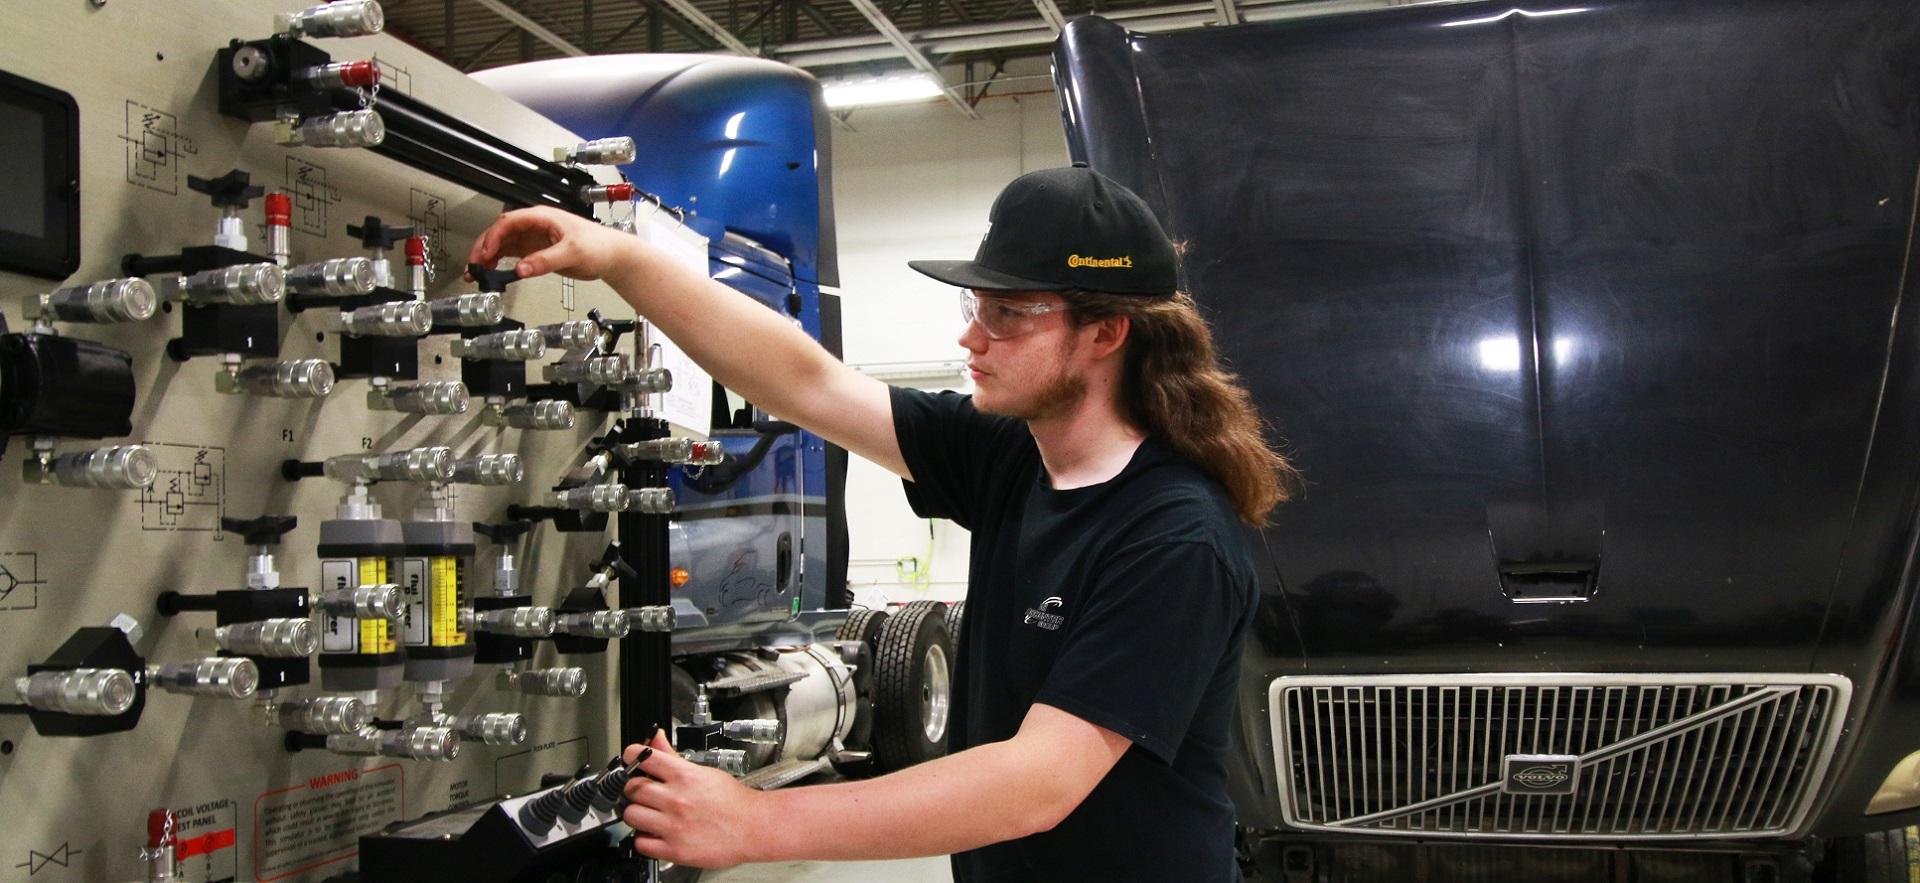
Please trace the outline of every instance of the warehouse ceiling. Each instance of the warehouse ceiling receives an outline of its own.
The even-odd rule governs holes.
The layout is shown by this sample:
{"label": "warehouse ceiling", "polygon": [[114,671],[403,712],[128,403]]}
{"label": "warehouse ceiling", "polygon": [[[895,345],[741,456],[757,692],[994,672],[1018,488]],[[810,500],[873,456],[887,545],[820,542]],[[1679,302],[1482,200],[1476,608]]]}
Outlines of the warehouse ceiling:
{"label": "warehouse ceiling", "polygon": [[1062,23],[1089,13],[1107,16],[1134,30],[1158,32],[1272,19],[1306,17],[1409,4],[1412,0],[952,0],[384,0],[388,30],[466,71],[561,56],[645,52],[724,52],[770,58],[805,68],[824,78],[872,76],[915,69],[940,70],[956,108],[971,115],[970,105],[995,88],[1006,89],[1003,66],[1012,59],[1047,55]]}

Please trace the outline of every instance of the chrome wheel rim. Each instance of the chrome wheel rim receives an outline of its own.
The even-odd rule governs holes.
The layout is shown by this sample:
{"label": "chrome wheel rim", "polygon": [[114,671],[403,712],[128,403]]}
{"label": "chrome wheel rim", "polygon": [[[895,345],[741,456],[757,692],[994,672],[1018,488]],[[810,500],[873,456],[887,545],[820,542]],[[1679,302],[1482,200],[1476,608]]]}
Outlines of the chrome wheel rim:
{"label": "chrome wheel rim", "polygon": [[950,704],[950,679],[946,651],[940,644],[934,644],[928,648],[924,660],[924,674],[921,692],[921,715],[924,733],[929,741],[937,744],[943,742],[947,726]]}

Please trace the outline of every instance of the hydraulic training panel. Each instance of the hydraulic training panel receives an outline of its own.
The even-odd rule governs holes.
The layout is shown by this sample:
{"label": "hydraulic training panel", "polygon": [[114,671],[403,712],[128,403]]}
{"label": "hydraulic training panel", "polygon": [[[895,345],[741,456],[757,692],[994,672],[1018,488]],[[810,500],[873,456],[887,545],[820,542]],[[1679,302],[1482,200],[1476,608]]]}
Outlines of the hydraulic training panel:
{"label": "hydraulic training panel", "polygon": [[[674,628],[666,597],[666,520],[675,503],[654,456],[659,441],[704,433],[710,381],[693,375],[677,388],[657,339],[607,287],[463,266],[474,237],[506,207],[545,204],[627,228],[704,267],[707,241],[624,183],[632,144],[590,143],[381,31],[379,4],[203,0],[167,6],[116,1],[35,5],[0,31],[0,149],[11,166],[0,197],[0,651],[0,881],[326,880],[361,868],[362,836],[498,796],[538,793],[542,775],[601,764],[619,750],[622,649],[653,646],[664,684],[665,641],[633,642]],[[626,729],[669,724],[661,708],[628,702]]]}

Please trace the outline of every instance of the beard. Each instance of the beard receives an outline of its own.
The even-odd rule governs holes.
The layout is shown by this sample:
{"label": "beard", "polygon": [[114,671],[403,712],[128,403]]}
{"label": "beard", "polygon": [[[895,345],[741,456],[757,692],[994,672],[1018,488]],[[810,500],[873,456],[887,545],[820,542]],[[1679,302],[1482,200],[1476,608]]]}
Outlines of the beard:
{"label": "beard", "polygon": [[984,413],[1006,416],[1029,421],[1041,420],[1064,414],[1079,404],[1087,393],[1088,385],[1084,377],[1066,373],[1063,369],[1067,361],[1063,358],[1043,387],[1024,401],[997,403],[992,402],[980,403],[976,394],[976,407]]}

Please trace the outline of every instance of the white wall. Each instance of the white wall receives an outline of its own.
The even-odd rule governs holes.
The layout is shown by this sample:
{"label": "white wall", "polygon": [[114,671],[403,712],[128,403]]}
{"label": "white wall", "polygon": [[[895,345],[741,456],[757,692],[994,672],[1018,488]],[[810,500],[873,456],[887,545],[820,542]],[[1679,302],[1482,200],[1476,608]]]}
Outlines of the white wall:
{"label": "white wall", "polygon": [[[1037,94],[984,100],[977,106],[982,120],[969,120],[947,102],[856,110],[847,126],[835,125],[832,149],[846,360],[853,365],[964,360],[956,291],[908,269],[909,259],[965,259],[974,256],[993,199],[1007,182],[1025,172],[1068,163],[1057,100],[1050,89]],[[847,494],[851,556],[849,575],[859,603],[873,606],[919,599],[957,600],[964,597],[969,534],[950,522],[930,523],[912,514],[896,477],[857,457],[851,461]],[[926,569],[922,580],[902,579],[896,561],[913,557]],[[965,388],[967,381],[959,377],[922,384],[927,389]],[[1023,83],[1044,88],[1044,80]]]}

